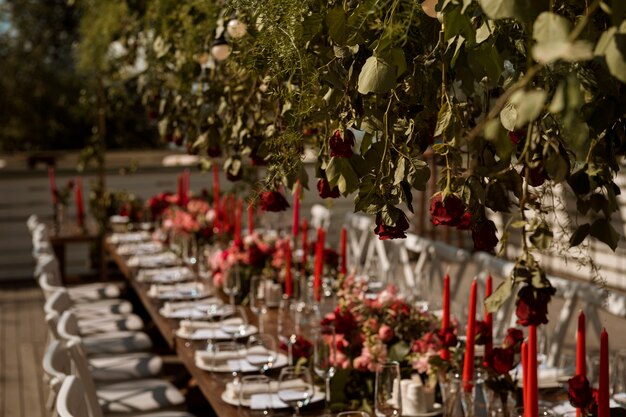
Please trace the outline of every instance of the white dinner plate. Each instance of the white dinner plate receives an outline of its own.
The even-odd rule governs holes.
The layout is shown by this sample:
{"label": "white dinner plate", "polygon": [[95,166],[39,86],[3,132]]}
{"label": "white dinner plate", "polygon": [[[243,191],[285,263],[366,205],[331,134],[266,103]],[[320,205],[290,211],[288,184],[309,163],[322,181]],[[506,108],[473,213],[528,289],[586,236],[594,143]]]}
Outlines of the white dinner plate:
{"label": "white dinner plate", "polygon": [[[202,352],[201,354],[206,355],[207,361],[203,360],[197,354],[195,358],[195,363],[198,368],[206,371],[220,373],[242,372],[245,373],[258,372],[259,368],[251,364],[243,357],[236,359],[232,359],[222,363],[217,366],[206,362],[210,361],[210,353],[206,352]],[[286,355],[279,352],[271,369],[281,368],[288,365],[288,359]]]}
{"label": "white dinner plate", "polygon": [[[176,336],[183,339],[192,340],[209,340],[209,339],[218,341],[221,340],[232,340],[232,335],[222,330],[222,327],[215,326],[217,327],[196,328],[193,333],[189,333],[182,330],[182,328],[177,329]],[[238,339],[245,338],[258,333],[258,327],[251,325],[249,325],[245,333],[239,334],[235,337]]]}
{"label": "white dinner plate", "polygon": [[228,305],[204,304],[196,304],[198,305],[179,308],[172,311],[167,311],[163,306],[159,311],[160,314],[167,318],[176,319],[209,320],[215,320],[228,317],[229,315],[233,314],[234,310],[232,306]]}
{"label": "white dinner plate", "polygon": [[[268,396],[267,394],[254,394],[250,400],[245,400],[241,406],[249,408],[253,400],[256,404],[255,409],[261,409],[261,404],[264,404],[269,401],[271,409],[282,409],[291,408],[280,399],[277,393],[273,393]],[[232,394],[229,390],[225,390],[221,397],[224,402],[230,405],[239,406],[239,399]],[[316,386],[313,397],[309,404],[313,404],[325,400],[325,395],[320,388]]]}
{"label": "white dinner plate", "polygon": [[441,404],[437,403],[436,403],[434,404],[433,405],[433,411],[423,413],[411,414],[402,414],[403,417],[434,417],[443,414],[444,409],[443,408]]}

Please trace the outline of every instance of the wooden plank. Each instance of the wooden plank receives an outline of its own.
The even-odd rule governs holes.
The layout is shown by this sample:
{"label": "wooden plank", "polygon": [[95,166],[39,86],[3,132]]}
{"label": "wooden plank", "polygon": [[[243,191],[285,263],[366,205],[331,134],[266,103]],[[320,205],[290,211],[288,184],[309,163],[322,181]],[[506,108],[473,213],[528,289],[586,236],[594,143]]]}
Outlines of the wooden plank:
{"label": "wooden plank", "polygon": [[28,416],[44,416],[44,412],[45,408],[37,368],[41,366],[41,360],[37,361],[34,345],[32,342],[23,342],[19,344],[20,348],[19,354],[20,358],[19,366],[20,370],[21,386],[21,392],[22,410],[27,410]]}
{"label": "wooden plank", "polygon": [[4,367],[3,371],[4,379],[4,411],[3,415],[7,417],[23,417],[22,403],[20,398],[20,394],[22,390],[22,383],[19,368],[19,359],[17,338],[18,336],[17,327],[19,326],[18,319],[18,310],[19,302],[13,300],[17,295],[16,291],[12,290],[5,293],[6,297],[3,300],[7,313],[3,325],[5,328],[5,333],[3,341],[4,359]]}

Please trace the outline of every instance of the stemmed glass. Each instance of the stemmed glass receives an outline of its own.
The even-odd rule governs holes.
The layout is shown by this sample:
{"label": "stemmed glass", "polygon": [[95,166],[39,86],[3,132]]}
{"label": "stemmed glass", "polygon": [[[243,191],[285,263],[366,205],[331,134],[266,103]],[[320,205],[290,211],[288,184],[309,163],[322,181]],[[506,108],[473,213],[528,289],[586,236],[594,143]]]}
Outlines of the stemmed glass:
{"label": "stemmed glass", "polygon": [[325,325],[315,331],[313,335],[313,340],[314,358],[313,365],[315,373],[321,378],[325,379],[325,396],[326,404],[325,415],[331,415],[330,410],[330,382],[336,371],[335,365],[336,361],[336,339],[334,326],[329,325]]}
{"label": "stemmed glass", "polygon": [[277,329],[279,340],[287,345],[288,357],[288,361],[289,365],[293,365],[293,345],[295,344],[297,336],[297,329],[295,305],[290,299],[283,299],[280,304],[278,319],[278,327]]}
{"label": "stemmed glass", "polygon": [[314,394],[314,390],[311,373],[308,368],[289,366],[281,370],[278,383],[278,396],[281,401],[294,408],[294,412],[293,416],[300,416],[299,409],[310,402]]}
{"label": "stemmed glass", "polygon": [[249,329],[249,324],[247,315],[244,308],[241,306],[236,306],[232,315],[226,320],[222,321],[222,330],[226,333],[230,335],[233,343],[239,337],[244,337],[247,333]]}
{"label": "stemmed glass", "polygon": [[263,315],[267,313],[267,306],[265,298],[265,281],[263,277],[259,276],[254,276],[251,278],[250,289],[250,309],[258,318],[259,330],[262,334],[264,331],[264,319]]}
{"label": "stemmed glass", "polygon": [[375,399],[374,403],[375,409],[375,413],[377,417],[398,417],[402,415],[400,384],[401,379],[400,368],[398,362],[387,362],[379,365],[376,371],[375,384]]}
{"label": "stemmed glass", "polygon": [[229,297],[230,304],[233,306],[235,305],[235,298],[240,294],[242,285],[241,284],[241,277],[239,268],[239,264],[235,264],[232,270],[227,273],[225,279],[224,283],[223,290]]}
{"label": "stemmed glass", "polygon": [[[252,417],[264,417],[272,414],[271,401],[270,381],[268,377],[263,375],[249,375],[241,378],[241,381],[239,393],[239,407],[242,408],[246,406],[246,402],[249,409],[242,414]],[[252,397],[255,396],[261,396],[260,400],[253,404]]]}
{"label": "stemmed glass", "polygon": [[263,374],[264,374],[271,369],[276,361],[277,357],[276,342],[273,336],[266,334],[259,334],[250,337],[246,345],[246,360],[253,366],[260,369],[258,370]]}
{"label": "stemmed glass", "polygon": [[220,368],[220,361],[226,358],[227,364],[229,359],[235,359],[238,365],[236,369],[230,367],[230,371],[233,378],[233,384],[238,384],[239,382],[238,375],[241,369],[241,357],[245,352],[245,348],[242,344],[230,341],[232,342],[220,342],[215,344],[213,355],[213,369],[216,373]]}

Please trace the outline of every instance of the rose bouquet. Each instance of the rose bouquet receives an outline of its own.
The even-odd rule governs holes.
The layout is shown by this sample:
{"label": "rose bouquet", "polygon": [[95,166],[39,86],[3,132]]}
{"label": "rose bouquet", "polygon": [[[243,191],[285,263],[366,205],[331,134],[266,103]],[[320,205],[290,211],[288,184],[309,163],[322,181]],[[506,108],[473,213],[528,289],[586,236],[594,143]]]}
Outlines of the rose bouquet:
{"label": "rose bouquet", "polygon": [[[162,229],[166,232],[175,236],[190,237],[194,238],[200,244],[213,244],[215,211],[212,209],[207,201],[201,198],[191,198],[183,207],[172,204],[164,209],[160,213]],[[164,203],[160,202],[155,208],[159,208]]]}

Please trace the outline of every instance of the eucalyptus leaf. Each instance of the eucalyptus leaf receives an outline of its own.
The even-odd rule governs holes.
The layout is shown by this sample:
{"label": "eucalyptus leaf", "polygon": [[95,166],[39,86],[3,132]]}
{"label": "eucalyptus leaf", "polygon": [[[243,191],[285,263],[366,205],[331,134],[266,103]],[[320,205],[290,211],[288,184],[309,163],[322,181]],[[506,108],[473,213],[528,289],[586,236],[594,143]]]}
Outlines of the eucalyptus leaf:
{"label": "eucalyptus leaf", "polygon": [[334,8],[329,10],[326,16],[326,20],[328,28],[329,34],[332,40],[339,45],[345,45],[347,41],[348,37],[347,30],[347,17],[343,9],[339,3]]}
{"label": "eucalyptus leaf", "polygon": [[589,235],[590,229],[590,225],[588,222],[577,227],[570,237],[569,242],[570,247],[574,247],[577,246],[583,242],[585,238]]}
{"label": "eucalyptus leaf", "polygon": [[498,287],[485,301],[485,307],[489,313],[493,313],[497,312],[502,305],[508,300],[512,293],[513,287],[513,281],[510,279],[505,279]]}
{"label": "eucalyptus leaf", "polygon": [[446,102],[444,103],[440,109],[436,126],[434,134],[435,137],[441,136],[449,126],[452,115],[452,111]]}
{"label": "eucalyptus leaf", "polygon": [[533,38],[539,43],[562,41],[568,41],[569,34],[571,29],[571,24],[568,19],[555,13],[549,12],[543,12],[538,16],[533,25]]}
{"label": "eucalyptus leaf", "polygon": [[396,75],[397,71],[396,67],[384,60],[375,56],[371,56],[366,61],[362,68],[358,78],[358,89],[359,93],[364,94],[373,93],[380,94],[388,92],[396,86]]}

